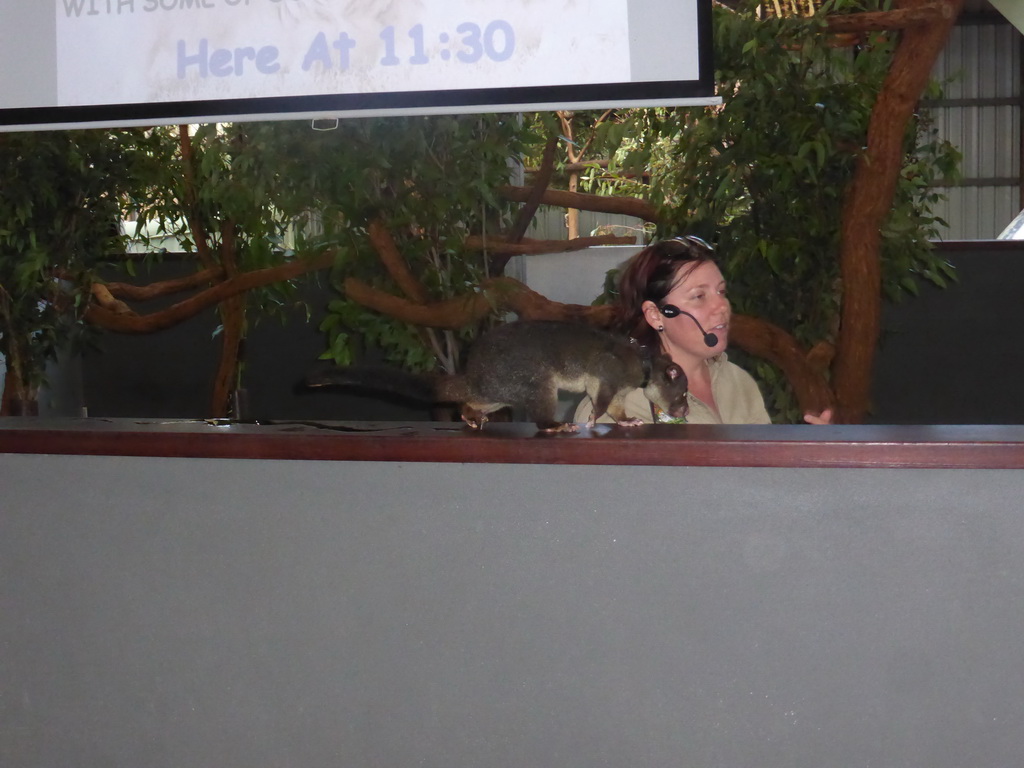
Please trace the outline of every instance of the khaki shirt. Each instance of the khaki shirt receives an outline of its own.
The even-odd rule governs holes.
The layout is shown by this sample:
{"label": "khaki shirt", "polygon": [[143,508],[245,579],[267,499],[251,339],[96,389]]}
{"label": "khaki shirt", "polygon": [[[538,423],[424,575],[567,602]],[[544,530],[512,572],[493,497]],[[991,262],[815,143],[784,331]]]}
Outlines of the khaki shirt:
{"label": "khaki shirt", "polygon": [[[687,395],[689,410],[685,423],[698,424],[770,424],[771,420],[766,410],[763,398],[753,377],[744,370],[727,360],[727,355],[723,353],[707,362],[710,369],[712,390],[719,414],[691,393]],[[647,423],[654,423],[650,402],[644,395],[642,389],[635,389],[627,395],[625,405],[627,418],[638,418]],[[585,396],[575,411],[575,422],[587,423],[593,411],[593,405],[589,397]],[[597,423],[613,423],[613,419],[606,414],[598,418]]]}

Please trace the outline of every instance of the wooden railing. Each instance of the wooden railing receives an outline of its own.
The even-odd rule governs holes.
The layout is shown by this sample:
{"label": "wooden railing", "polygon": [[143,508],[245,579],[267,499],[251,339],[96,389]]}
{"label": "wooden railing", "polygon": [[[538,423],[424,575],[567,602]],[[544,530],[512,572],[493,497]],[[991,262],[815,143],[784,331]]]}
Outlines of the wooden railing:
{"label": "wooden railing", "polygon": [[625,428],[602,426],[575,434],[542,434],[530,425],[491,423],[481,433],[453,423],[294,422],[242,423],[194,420],[76,419],[0,418],[0,453],[347,461],[376,461],[598,465],[899,468],[1024,468],[1024,426],[744,426],[666,425]]}

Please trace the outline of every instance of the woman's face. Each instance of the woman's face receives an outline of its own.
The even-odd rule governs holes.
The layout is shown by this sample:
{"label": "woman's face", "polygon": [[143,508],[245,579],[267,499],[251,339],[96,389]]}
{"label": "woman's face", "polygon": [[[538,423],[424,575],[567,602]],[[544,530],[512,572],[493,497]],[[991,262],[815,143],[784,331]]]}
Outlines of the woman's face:
{"label": "woman's face", "polygon": [[643,306],[645,318],[650,325],[656,329],[663,326],[665,330],[659,335],[666,352],[676,361],[685,366],[686,360],[705,360],[724,351],[728,343],[728,334],[731,315],[731,306],[726,294],[726,284],[718,267],[714,262],[706,261],[695,266],[685,264],[680,267],[681,279],[677,281],[662,303],[671,304],[694,316],[706,332],[716,334],[718,341],[712,348],[706,345],[703,334],[692,319],[683,314],[671,318],[663,316],[653,302],[645,302]]}

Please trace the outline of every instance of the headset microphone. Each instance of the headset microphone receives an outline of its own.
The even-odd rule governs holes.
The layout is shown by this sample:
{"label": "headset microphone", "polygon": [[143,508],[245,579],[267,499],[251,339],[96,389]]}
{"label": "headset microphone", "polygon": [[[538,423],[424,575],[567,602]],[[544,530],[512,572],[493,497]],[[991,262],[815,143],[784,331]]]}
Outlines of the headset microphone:
{"label": "headset microphone", "polygon": [[681,314],[690,318],[697,326],[700,331],[703,335],[704,343],[709,347],[715,347],[718,343],[718,338],[716,334],[707,332],[706,333],[697,318],[690,313],[680,309],[676,306],[672,304],[667,304],[659,307],[660,314],[668,318],[676,317]]}

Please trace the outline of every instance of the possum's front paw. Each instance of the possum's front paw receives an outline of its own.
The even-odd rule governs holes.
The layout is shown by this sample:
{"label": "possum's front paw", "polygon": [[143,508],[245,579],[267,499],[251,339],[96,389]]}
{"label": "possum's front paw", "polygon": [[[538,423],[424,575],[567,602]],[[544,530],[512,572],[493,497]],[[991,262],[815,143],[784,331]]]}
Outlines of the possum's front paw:
{"label": "possum's front paw", "polygon": [[544,425],[538,424],[539,430],[544,432],[553,433],[561,432],[574,433],[578,432],[579,428],[577,424],[569,422],[567,423],[559,423],[555,423],[545,424]]}
{"label": "possum's front paw", "polygon": [[643,420],[639,418],[628,418],[630,419],[617,420],[616,424],[623,427],[631,427],[640,426],[644,424]]}
{"label": "possum's front paw", "polygon": [[463,404],[461,411],[461,418],[471,429],[481,430],[488,419],[487,413],[481,409],[475,408],[468,404]]}

